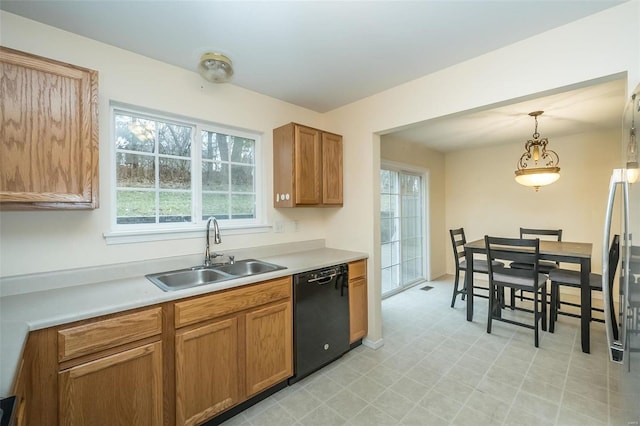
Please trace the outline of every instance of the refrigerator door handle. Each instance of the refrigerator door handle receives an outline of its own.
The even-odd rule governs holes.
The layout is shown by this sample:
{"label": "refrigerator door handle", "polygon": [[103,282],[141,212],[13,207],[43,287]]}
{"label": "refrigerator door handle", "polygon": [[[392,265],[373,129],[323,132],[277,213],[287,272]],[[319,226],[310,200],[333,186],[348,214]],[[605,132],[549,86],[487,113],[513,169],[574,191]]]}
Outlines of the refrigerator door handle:
{"label": "refrigerator door handle", "polygon": [[[611,229],[613,210],[617,185],[622,183],[623,191],[624,217],[624,232],[623,236],[624,240],[623,247],[625,247],[625,257],[624,266],[628,265],[628,261],[629,251],[627,243],[628,234],[627,230],[628,226],[628,184],[626,176],[626,169],[615,169],[610,180],[608,200],[604,226],[602,252],[602,284],[605,326],[607,340],[610,350],[610,357],[611,361],[622,363],[624,355],[624,334],[625,336],[624,324],[620,324],[621,328],[619,335],[615,336],[613,322],[617,320],[615,313],[611,311],[613,296],[609,284],[609,271],[611,267],[616,267],[616,265],[609,265],[609,246],[611,239]],[[620,312],[624,313],[626,309],[624,301],[624,296],[620,300],[619,308]],[[628,274],[623,271],[623,277],[627,277]]]}

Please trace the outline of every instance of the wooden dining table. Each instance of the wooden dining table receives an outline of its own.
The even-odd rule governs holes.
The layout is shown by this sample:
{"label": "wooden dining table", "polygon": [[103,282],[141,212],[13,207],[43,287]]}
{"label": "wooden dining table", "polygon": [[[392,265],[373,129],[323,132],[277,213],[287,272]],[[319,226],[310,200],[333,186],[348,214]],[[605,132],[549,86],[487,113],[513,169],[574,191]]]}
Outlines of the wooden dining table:
{"label": "wooden dining table", "polygon": [[[539,251],[539,258],[543,260],[580,264],[580,298],[581,312],[580,316],[581,324],[581,337],[582,351],[586,353],[590,352],[591,294],[589,279],[591,268],[592,243],[540,240]],[[465,275],[465,287],[467,291],[467,321],[473,321],[474,300],[473,293],[473,261],[467,261],[467,269]],[[486,256],[486,250],[484,238],[465,243],[465,258],[471,260],[476,254]]]}

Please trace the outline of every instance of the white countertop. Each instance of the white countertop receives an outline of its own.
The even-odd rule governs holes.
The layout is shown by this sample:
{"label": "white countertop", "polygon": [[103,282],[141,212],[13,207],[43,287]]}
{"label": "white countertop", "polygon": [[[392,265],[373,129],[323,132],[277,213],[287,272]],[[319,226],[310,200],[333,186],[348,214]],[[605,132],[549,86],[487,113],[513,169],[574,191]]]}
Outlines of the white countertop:
{"label": "white countertop", "polygon": [[[308,250],[271,256],[260,256],[259,259],[286,267],[287,269],[177,291],[165,292],[145,278],[144,274],[98,282],[42,290],[0,297],[0,397],[10,395],[27,335],[30,331],[126,310],[171,301],[298,273],[366,258],[367,254],[328,248],[317,248]],[[160,272],[178,267],[172,267],[153,271]],[[192,263],[181,267],[191,267]]]}

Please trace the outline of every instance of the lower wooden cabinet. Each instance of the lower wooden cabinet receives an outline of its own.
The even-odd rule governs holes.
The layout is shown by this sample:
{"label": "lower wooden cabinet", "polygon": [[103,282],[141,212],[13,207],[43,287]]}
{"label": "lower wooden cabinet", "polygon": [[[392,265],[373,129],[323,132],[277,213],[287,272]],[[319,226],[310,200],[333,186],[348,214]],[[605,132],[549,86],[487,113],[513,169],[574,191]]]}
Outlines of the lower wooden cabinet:
{"label": "lower wooden cabinet", "polygon": [[368,309],[367,286],[367,278],[366,274],[367,266],[366,260],[349,263],[349,280],[348,284],[349,288],[350,329],[350,343],[353,343],[365,337],[368,332]]}
{"label": "lower wooden cabinet", "polygon": [[238,363],[238,319],[234,317],[218,321],[205,325],[176,333],[175,369],[176,403],[176,424],[181,425],[196,425],[233,406],[239,402],[240,390],[240,381]]}
{"label": "lower wooden cabinet", "polygon": [[[18,399],[18,426],[129,425],[177,426],[200,424],[293,376],[293,317],[292,276],[280,278],[195,297],[35,331],[29,334],[15,388]],[[353,342],[367,335],[367,297],[366,260],[349,263],[350,338]]]}
{"label": "lower wooden cabinet", "polygon": [[288,378],[293,375],[292,324],[292,291],[291,276],[175,302],[175,348],[176,426],[199,424]]}
{"label": "lower wooden cabinet", "polygon": [[246,315],[246,357],[245,368],[247,397],[250,397],[293,375],[292,325],[292,304],[290,300],[275,305],[250,311]]}
{"label": "lower wooden cabinet", "polygon": [[160,341],[139,347],[75,366],[59,372],[59,422],[60,426],[75,425],[109,426],[118,425],[146,425],[153,426],[162,424],[163,403],[162,348]]}

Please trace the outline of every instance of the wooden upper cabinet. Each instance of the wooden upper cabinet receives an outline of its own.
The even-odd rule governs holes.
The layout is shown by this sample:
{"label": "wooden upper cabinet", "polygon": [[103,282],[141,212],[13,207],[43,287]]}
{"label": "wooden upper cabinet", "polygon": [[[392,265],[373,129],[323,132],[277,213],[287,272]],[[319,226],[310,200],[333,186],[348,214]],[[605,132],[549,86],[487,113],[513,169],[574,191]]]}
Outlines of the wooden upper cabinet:
{"label": "wooden upper cabinet", "polygon": [[327,133],[322,133],[322,160],[323,182],[323,190],[322,203],[326,205],[343,205],[343,150],[342,137],[338,135]]}
{"label": "wooden upper cabinet", "polygon": [[0,86],[2,93],[0,100],[0,210],[63,209],[92,209],[98,207],[98,72],[0,46]]}
{"label": "wooden upper cabinet", "polygon": [[274,207],[325,206],[343,206],[343,165],[342,136],[294,123],[290,123],[273,130],[274,158]]}

